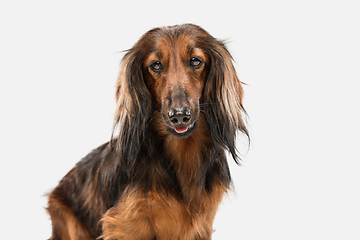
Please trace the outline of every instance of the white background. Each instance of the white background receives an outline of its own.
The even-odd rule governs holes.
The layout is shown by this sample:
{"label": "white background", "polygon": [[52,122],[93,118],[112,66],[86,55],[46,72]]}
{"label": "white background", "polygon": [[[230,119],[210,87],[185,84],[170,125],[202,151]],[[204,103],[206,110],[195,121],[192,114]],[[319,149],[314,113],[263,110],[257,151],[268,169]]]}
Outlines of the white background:
{"label": "white background", "polygon": [[200,25],[217,38],[230,40],[228,46],[234,57],[240,79],[248,84],[245,88],[245,106],[249,114],[249,125],[252,141],[250,151],[239,142],[244,162],[241,167],[231,164],[236,194],[229,194],[221,205],[214,224],[216,230],[212,239],[254,240],[271,239],[283,240],[296,239],[360,239],[360,129],[359,98],[360,64],[360,9],[356,2],[347,0],[255,1],[160,1],[151,1],[1,1],[0,6],[0,143],[1,239],[47,239],[51,233],[50,220],[44,209],[46,202],[45,196],[75,164],[92,149],[109,140],[115,108],[114,99],[115,83],[123,50],[130,48],[141,35],[153,27],[189,22]]}

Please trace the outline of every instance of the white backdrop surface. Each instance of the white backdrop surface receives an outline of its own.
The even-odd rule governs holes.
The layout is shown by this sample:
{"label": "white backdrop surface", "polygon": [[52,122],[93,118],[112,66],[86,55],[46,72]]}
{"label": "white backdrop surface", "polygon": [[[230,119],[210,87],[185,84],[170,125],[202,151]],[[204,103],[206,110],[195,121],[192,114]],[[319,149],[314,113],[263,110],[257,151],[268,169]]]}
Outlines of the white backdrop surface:
{"label": "white backdrop surface", "polygon": [[221,205],[214,224],[216,230],[212,239],[254,240],[271,239],[283,240],[294,239],[360,239],[360,173],[360,138],[359,90],[360,72],[360,15],[357,1],[342,0],[282,1],[173,1],[40,1],[4,1],[0,3],[0,160],[1,214],[3,221],[1,225],[1,239],[47,239],[51,233],[50,220],[44,209],[46,202],[44,195],[57,185],[58,181],[87,153],[110,138],[114,108],[114,87],[123,50],[130,48],[141,35],[153,27],[191,22],[200,25],[217,38],[229,40],[228,46],[235,59],[239,77],[245,84],[245,106],[249,114],[249,127],[252,141],[249,151],[238,142],[243,154],[243,163],[240,167],[230,163],[236,194],[229,194]]}

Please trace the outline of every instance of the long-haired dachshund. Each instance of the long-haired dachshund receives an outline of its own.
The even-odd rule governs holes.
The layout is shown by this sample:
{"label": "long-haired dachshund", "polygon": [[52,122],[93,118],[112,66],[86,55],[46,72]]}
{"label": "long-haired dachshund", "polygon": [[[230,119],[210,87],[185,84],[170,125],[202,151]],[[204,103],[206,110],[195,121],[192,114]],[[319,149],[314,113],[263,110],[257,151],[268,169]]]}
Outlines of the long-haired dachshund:
{"label": "long-haired dachshund", "polygon": [[231,178],[225,153],[226,149],[237,163],[239,159],[235,143],[237,131],[242,131],[248,138],[248,132],[244,123],[245,111],[242,104],[243,90],[232,63],[232,58],[225,45],[198,26],[190,24],[151,29],[124,55],[116,88],[116,111],[112,140],[94,150],[77,164],[60,182],[58,186],[50,193],[48,207],[52,222],[52,240],[76,239],[169,240],[190,240],[211,239],[213,231],[212,225],[219,204],[230,186]]}

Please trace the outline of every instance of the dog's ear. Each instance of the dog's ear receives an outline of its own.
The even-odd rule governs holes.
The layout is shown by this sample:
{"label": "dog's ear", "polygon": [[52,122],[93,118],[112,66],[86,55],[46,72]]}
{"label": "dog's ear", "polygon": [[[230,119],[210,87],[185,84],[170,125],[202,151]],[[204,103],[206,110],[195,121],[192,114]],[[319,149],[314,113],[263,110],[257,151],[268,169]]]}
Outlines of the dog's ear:
{"label": "dog's ear", "polygon": [[224,43],[218,40],[214,39],[208,51],[210,59],[210,67],[208,76],[204,91],[204,110],[207,122],[209,126],[211,135],[215,141],[230,152],[236,163],[239,163],[239,159],[235,143],[236,134],[238,130],[244,133],[249,138],[248,132],[243,119],[246,117],[246,112],[242,104],[243,92],[242,83],[238,78],[233,63],[233,59],[226,47]]}
{"label": "dog's ear", "polygon": [[113,131],[113,136],[118,132],[116,148],[123,162],[131,169],[137,158],[140,149],[145,137],[150,118],[151,110],[151,97],[145,83],[142,68],[142,56],[138,48],[134,47],[127,52],[123,58],[121,64],[119,77],[116,86],[116,110]]}

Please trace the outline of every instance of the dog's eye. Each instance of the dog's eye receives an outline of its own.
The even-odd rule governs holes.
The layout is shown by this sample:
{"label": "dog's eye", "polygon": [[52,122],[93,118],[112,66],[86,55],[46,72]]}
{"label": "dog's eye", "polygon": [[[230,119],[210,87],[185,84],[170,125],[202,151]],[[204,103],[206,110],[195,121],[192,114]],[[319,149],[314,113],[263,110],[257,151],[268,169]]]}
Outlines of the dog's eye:
{"label": "dog's eye", "polygon": [[190,60],[190,64],[193,68],[197,68],[201,66],[203,62],[202,61],[201,59],[194,57],[193,56]]}
{"label": "dog's eye", "polygon": [[162,66],[161,62],[157,61],[153,63],[150,65],[150,67],[153,71],[158,72],[162,69]]}

